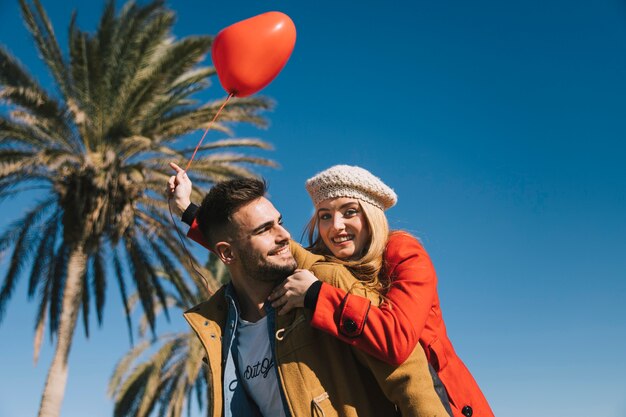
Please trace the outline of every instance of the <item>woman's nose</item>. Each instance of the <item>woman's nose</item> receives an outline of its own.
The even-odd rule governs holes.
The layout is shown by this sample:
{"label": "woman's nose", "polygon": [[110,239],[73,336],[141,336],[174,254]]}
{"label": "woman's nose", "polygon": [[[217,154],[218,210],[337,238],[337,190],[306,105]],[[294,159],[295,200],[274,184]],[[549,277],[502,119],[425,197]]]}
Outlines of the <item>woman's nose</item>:
{"label": "woman's nose", "polygon": [[335,230],[342,230],[346,227],[345,226],[343,219],[339,216],[335,216],[333,219],[333,226]]}

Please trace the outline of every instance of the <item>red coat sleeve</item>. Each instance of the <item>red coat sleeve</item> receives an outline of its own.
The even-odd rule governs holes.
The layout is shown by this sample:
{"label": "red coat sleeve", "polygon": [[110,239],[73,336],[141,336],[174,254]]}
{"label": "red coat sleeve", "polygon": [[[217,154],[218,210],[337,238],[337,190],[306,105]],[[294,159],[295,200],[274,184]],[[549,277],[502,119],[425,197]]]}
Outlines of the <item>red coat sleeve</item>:
{"label": "red coat sleeve", "polygon": [[406,360],[416,346],[423,330],[436,294],[436,275],[428,254],[419,242],[407,233],[398,232],[391,234],[385,253],[387,273],[391,278],[390,288],[385,295],[386,299],[379,307],[371,306],[366,298],[350,294],[326,284],[322,284],[312,321],[314,327],[330,334],[383,361],[397,366]]}
{"label": "red coat sleeve", "polygon": [[211,250],[199,228],[199,226],[196,219],[194,219],[192,224],[187,233],[187,237],[188,237],[196,242],[200,244],[209,250]]}

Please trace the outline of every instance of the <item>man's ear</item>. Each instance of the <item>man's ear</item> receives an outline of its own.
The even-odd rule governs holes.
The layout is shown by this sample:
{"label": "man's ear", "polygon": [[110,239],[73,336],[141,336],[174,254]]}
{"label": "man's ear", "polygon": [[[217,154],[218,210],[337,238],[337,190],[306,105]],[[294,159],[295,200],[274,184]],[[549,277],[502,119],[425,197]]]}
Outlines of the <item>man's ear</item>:
{"label": "man's ear", "polygon": [[232,264],[235,259],[233,249],[230,243],[223,241],[221,241],[215,244],[215,252],[216,254],[224,264],[228,265]]}

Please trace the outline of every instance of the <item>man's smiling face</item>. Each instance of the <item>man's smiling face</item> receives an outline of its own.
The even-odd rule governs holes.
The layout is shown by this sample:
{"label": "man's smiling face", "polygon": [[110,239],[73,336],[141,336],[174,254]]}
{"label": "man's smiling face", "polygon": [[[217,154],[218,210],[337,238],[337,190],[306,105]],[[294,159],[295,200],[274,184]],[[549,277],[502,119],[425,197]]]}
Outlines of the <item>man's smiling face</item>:
{"label": "man's smiling face", "polygon": [[296,267],[296,262],[290,250],[289,245],[290,234],[282,225],[282,217],[270,201],[263,196],[240,208],[232,214],[231,221],[237,237],[232,243],[238,259],[241,263],[243,269],[250,278],[267,282],[279,282],[295,271]]}

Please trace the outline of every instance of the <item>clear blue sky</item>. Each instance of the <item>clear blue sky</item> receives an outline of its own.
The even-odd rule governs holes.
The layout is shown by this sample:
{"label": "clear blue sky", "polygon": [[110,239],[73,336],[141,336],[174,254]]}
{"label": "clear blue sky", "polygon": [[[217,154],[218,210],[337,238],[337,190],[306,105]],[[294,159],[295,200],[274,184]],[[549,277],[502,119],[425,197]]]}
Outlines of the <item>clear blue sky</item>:
{"label": "clear blue sky", "polygon": [[[236,127],[237,136],[256,136],[272,142],[277,150],[263,154],[279,161],[282,169],[262,171],[271,183],[271,195],[295,237],[299,237],[312,208],[303,187],[304,179],[336,163],[363,165],[397,190],[400,203],[388,212],[393,227],[409,230],[422,239],[438,270],[441,303],[450,336],[458,352],[475,376],[498,416],[626,417],[626,107],[626,5],[622,0],[430,1],[179,1],[167,2],[179,14],[175,34],[217,33],[222,27],[264,11],[279,10],[291,15],[299,33],[293,56],[281,74],[263,93],[277,101],[268,130]],[[111,416],[112,405],[104,393],[114,365],[129,346],[117,291],[111,283],[103,329],[93,331],[87,342],[79,330],[70,359],[70,376],[63,411],[65,417]],[[39,364],[34,368],[31,360],[35,303],[27,303],[25,285],[18,287],[0,329],[0,417],[35,415],[53,348],[45,344]],[[0,39],[43,83],[50,84],[21,20],[16,1],[0,0]],[[78,9],[78,21],[82,28],[94,28],[103,5],[99,2],[42,0],[64,45],[71,10]],[[1,203],[1,227],[29,200],[23,199]],[[159,327],[160,332],[186,329],[181,316]],[[214,99],[225,95],[217,84],[205,98]]]}

